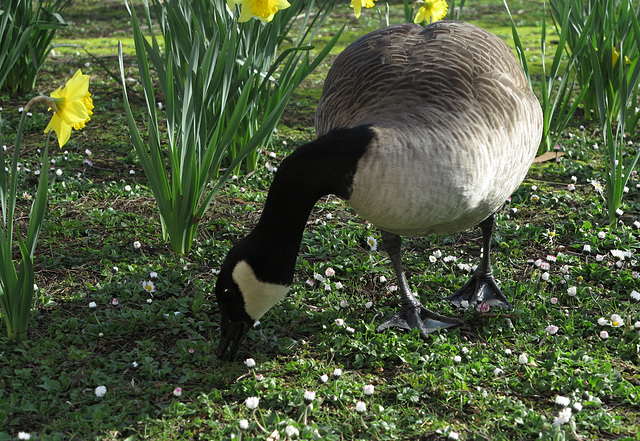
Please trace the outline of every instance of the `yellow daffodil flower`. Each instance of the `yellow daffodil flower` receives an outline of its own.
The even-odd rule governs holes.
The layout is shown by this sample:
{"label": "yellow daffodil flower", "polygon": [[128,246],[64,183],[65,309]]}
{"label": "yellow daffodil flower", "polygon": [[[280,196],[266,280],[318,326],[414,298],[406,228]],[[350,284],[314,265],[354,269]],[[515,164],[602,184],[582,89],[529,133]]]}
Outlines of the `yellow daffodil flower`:
{"label": "yellow daffodil flower", "polygon": [[375,0],[351,0],[351,6],[354,10],[355,16],[357,18],[359,18],[361,12],[361,8],[363,7],[367,8],[371,8],[375,6],[374,3]]}
{"label": "yellow daffodil flower", "polygon": [[255,17],[262,21],[268,22],[272,20],[277,11],[290,7],[290,3],[285,0],[227,0],[227,4],[232,11],[237,4],[241,4],[242,9],[238,21],[241,22],[246,22],[253,17]]}
{"label": "yellow daffodil flower", "polygon": [[45,131],[46,134],[52,130],[56,132],[59,146],[62,147],[69,140],[72,128],[78,130],[82,129],[89,120],[94,107],[90,93],[88,90],[90,76],[81,74],[83,73],[79,69],[69,81],[62,87],[51,93],[50,98],[53,102],[52,108],[55,112]]}
{"label": "yellow daffodil flower", "polygon": [[442,19],[446,16],[448,9],[448,4],[443,0],[426,0],[422,2],[422,5],[418,11],[414,20],[415,23],[420,23],[424,21],[430,22],[434,22]]}

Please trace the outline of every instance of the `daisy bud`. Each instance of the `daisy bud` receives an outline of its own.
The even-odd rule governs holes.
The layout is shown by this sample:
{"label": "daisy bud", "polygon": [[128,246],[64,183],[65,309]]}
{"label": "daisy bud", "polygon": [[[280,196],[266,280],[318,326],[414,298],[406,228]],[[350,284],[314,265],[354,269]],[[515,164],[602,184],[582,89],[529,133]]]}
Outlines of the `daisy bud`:
{"label": "daisy bud", "polygon": [[308,406],[314,401],[316,397],[316,393],[312,391],[307,390],[304,394],[304,403]]}
{"label": "daisy bud", "polygon": [[484,301],[486,302],[483,302],[477,306],[477,310],[480,312],[487,312],[490,310],[490,306],[488,302]]}
{"label": "daisy bud", "polygon": [[311,279],[307,279],[307,281],[305,282],[308,286],[313,287],[314,283],[315,282]]}
{"label": "daisy bud", "polygon": [[549,325],[545,330],[548,334],[553,335],[555,335],[558,331],[559,330],[558,326],[553,325]]}
{"label": "daisy bud", "polygon": [[104,396],[106,394],[107,390],[105,386],[100,386],[96,387],[94,392],[96,396],[96,397],[100,398]]}
{"label": "daisy bud", "polygon": [[285,429],[285,434],[290,438],[296,437],[299,436],[299,431],[296,427],[292,425],[288,425]]}
{"label": "daisy bud", "polygon": [[259,404],[259,398],[254,396],[253,397],[249,397],[245,400],[245,404],[246,406],[249,410],[253,410],[257,408]]}

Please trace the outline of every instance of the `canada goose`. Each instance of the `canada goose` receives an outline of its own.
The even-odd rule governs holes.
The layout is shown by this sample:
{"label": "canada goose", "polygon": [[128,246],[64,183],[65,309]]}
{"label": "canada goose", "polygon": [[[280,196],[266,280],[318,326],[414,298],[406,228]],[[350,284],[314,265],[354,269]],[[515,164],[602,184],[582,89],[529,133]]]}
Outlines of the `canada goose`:
{"label": "canada goose", "polygon": [[493,280],[489,258],[494,214],[523,180],[533,160],[541,137],[542,111],[511,49],[494,34],[471,24],[440,20],[426,27],[410,24],[393,25],[367,34],[350,45],[336,59],[327,76],[316,116],[317,139],[295,150],[282,163],[274,178],[260,220],[251,233],[231,249],[217,278],[216,293],[221,312],[221,338],[217,354],[233,358],[248,329],[290,289],[303,230],[316,200],[329,193],[343,198],[359,214],[381,230],[384,249],[388,252],[398,279],[402,304],[399,312],[377,328],[381,331],[389,327],[418,328],[423,337],[434,330],[459,325],[461,321],[428,311],[409,290],[400,258],[401,235],[422,236],[432,233],[452,233],[481,224],[484,251],[481,263],[468,283],[447,299],[456,305],[481,303],[512,308]]}

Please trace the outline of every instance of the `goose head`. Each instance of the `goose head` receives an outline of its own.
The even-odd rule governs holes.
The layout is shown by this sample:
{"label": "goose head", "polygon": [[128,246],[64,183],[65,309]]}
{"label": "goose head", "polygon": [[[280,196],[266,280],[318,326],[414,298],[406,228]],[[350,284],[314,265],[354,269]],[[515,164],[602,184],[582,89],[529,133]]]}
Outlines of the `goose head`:
{"label": "goose head", "polygon": [[244,339],[253,322],[251,316],[245,311],[245,303],[239,286],[233,279],[231,272],[222,270],[219,275],[215,290],[218,304],[220,309],[221,320],[220,324],[221,330],[221,334],[217,352],[218,358],[233,358],[237,353],[240,345]]}
{"label": "goose head", "polygon": [[217,351],[218,357],[224,359],[233,359],[237,355],[239,347],[244,340],[249,329],[277,302],[285,296],[289,289],[289,284],[267,282],[263,274],[270,271],[271,262],[264,256],[244,255],[243,251],[254,242],[250,235],[232,249],[223,265],[216,284],[216,295],[221,315],[221,336]]}

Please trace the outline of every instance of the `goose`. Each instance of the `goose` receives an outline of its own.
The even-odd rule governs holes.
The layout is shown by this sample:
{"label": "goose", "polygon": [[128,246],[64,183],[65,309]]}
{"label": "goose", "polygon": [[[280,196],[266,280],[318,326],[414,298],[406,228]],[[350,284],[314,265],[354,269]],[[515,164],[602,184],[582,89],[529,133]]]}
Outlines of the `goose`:
{"label": "goose", "polygon": [[453,21],[437,21],[425,27],[413,24],[392,25],[369,33],[354,41],[336,58],[327,75],[315,117],[316,139],[294,150],[282,162],[272,181],[259,221],[251,232],[230,250],[221,267],[215,290],[221,314],[221,338],[216,352],[220,358],[234,358],[248,330],[288,292],[293,280],[296,260],[305,224],[316,201],[329,193],[343,199],[359,215],[380,229],[383,249],[388,253],[398,281],[401,303],[398,312],[376,328],[379,332],[388,328],[417,329],[425,340],[432,331],[461,325],[462,321],[427,310],[410,290],[401,261],[401,236],[423,236],[435,233],[454,233],[479,225],[484,240],[481,261],[468,282],[446,299],[457,306],[485,304],[509,309],[513,307],[493,279],[490,262],[490,247],[496,212],[523,181],[537,151],[542,131],[542,111],[512,51],[499,37],[473,24]]}

